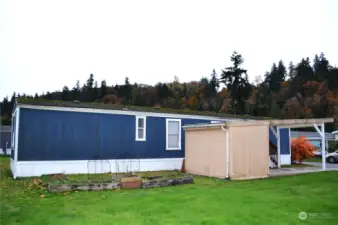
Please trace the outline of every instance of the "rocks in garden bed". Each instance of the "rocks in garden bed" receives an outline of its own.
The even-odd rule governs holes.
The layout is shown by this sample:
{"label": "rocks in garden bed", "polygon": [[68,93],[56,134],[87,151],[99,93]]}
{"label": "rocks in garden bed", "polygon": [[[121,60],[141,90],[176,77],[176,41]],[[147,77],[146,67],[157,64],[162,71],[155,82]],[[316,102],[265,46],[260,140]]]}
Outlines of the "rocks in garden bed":
{"label": "rocks in garden bed", "polygon": [[48,184],[48,190],[51,192],[64,192],[78,190],[92,191],[107,190],[119,189],[120,187],[120,183],[118,182],[109,182],[105,183],[97,183],[77,184]]}
{"label": "rocks in garden bed", "polygon": [[160,178],[162,178],[162,176],[151,176],[146,178],[149,180],[152,180]]}
{"label": "rocks in garden bed", "polygon": [[193,183],[193,177],[191,176],[184,176],[186,177],[172,178],[162,179],[158,179],[148,180],[144,181],[142,187],[144,188],[148,188],[161,187],[178,185],[185,184],[189,184]]}
{"label": "rocks in garden bed", "polygon": [[69,183],[65,184],[65,183],[61,184],[49,183],[47,187],[50,192],[65,192],[77,190],[93,191],[108,190],[118,189],[123,188],[121,189],[142,188],[150,188],[161,187],[172,186],[176,185],[189,184],[193,183],[193,176],[175,177],[166,178],[161,176],[148,178],[147,180],[142,180],[141,176],[130,176],[128,177],[122,177],[120,181],[106,182],[97,182],[99,183],[94,182],[90,183]]}

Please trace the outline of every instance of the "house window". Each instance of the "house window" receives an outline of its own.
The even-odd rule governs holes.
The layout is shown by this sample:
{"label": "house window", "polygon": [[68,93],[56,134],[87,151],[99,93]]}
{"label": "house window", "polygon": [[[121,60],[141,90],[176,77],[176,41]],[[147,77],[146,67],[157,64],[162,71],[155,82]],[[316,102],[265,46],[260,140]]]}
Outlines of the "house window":
{"label": "house window", "polygon": [[166,150],[181,150],[181,120],[179,119],[167,119],[166,122]]}
{"label": "house window", "polygon": [[146,117],[142,116],[136,116],[136,141],[145,141],[146,139]]}

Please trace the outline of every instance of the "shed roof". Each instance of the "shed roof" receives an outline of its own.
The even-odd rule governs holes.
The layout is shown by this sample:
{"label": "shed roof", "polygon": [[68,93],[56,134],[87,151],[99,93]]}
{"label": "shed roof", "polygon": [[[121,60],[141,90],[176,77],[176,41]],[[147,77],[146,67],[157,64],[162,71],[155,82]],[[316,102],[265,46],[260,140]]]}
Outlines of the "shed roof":
{"label": "shed roof", "polygon": [[257,117],[246,115],[234,115],[230,114],[220,113],[205,111],[199,111],[187,109],[180,109],[158,108],[150,107],[130,106],[126,106],[114,104],[108,104],[93,102],[83,102],[63,101],[49,100],[41,99],[21,98],[17,98],[17,104],[20,105],[46,106],[54,107],[77,108],[97,109],[110,110],[125,110],[142,112],[161,113],[179,114],[186,115],[204,116],[224,118],[242,119],[255,120],[264,120],[272,118],[261,117]]}
{"label": "shed roof", "polygon": [[[308,139],[316,139],[321,140],[321,136],[318,133],[318,132],[299,131],[291,131],[291,137],[294,138],[302,136],[306,137]],[[325,133],[325,138],[328,140],[335,140],[335,138],[333,134],[331,133]]]}
{"label": "shed roof", "polygon": [[260,125],[265,126],[263,125],[272,126],[277,126],[281,128],[285,128],[306,127],[311,127],[315,124],[318,125],[324,123],[330,123],[334,122],[334,118],[318,118],[316,119],[298,119],[276,120],[267,120],[245,121],[231,121],[218,123],[208,124],[197,124],[184,126],[185,129],[196,128],[201,128],[216,127],[225,126],[229,127],[236,126],[258,126]]}

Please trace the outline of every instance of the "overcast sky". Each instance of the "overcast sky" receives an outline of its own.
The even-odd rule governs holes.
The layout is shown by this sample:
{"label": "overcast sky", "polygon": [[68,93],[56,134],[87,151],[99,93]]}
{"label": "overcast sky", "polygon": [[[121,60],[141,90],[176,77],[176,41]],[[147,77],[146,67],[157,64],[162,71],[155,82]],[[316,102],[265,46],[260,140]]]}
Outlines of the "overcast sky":
{"label": "overcast sky", "polygon": [[222,68],[229,66],[231,53],[235,50],[242,54],[245,60],[244,66],[248,71],[250,81],[270,68],[272,63],[283,59],[286,65],[291,61],[299,62],[303,56],[313,58],[314,54],[324,52],[332,65],[338,65],[338,0],[279,0],[215,1],[181,0],[155,1],[139,0],[108,1],[98,0],[93,1],[79,0],[21,0],[0,0],[0,99],[15,92],[31,94],[57,90],[66,85],[72,88],[79,79],[82,85],[91,72],[96,80],[106,79],[108,84],[122,83],[127,75],[132,82],[151,84],[170,81],[177,75],[181,81],[199,80],[203,76],[209,76],[214,67],[219,74]]}

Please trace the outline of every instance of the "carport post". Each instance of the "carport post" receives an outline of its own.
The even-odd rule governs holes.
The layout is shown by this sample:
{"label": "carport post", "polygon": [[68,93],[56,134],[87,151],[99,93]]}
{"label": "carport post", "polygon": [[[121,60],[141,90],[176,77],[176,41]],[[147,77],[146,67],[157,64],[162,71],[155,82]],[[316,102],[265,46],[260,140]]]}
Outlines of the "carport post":
{"label": "carport post", "polygon": [[278,161],[278,168],[281,168],[281,149],[280,134],[280,130],[278,126],[277,127],[277,145]]}
{"label": "carport post", "polygon": [[326,153],[325,146],[326,142],[325,137],[325,125],[323,122],[321,126],[321,130],[322,136],[321,134],[322,142],[321,140],[322,144],[322,169],[325,170],[326,170]]}

